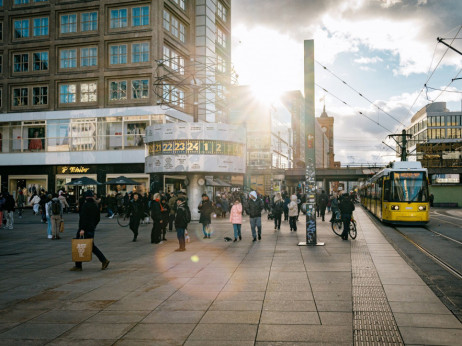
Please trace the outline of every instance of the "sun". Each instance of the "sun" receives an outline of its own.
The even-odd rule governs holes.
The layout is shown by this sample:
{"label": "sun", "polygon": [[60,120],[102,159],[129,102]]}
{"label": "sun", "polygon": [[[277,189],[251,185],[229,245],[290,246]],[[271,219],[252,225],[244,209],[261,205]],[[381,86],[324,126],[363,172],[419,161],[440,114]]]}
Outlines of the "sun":
{"label": "sun", "polygon": [[260,83],[256,83],[250,85],[251,90],[256,100],[264,104],[269,105],[279,101],[282,95],[283,91],[279,90],[272,85],[268,84],[265,85]]}

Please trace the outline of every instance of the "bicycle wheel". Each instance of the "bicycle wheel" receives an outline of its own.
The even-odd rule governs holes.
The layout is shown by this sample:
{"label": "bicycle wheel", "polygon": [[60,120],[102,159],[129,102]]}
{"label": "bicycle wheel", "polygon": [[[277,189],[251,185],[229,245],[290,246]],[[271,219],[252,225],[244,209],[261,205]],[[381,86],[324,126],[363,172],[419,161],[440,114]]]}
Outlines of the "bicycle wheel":
{"label": "bicycle wheel", "polygon": [[343,231],[343,225],[342,221],[337,219],[332,222],[332,229],[335,234],[339,236],[341,236],[341,235]]}
{"label": "bicycle wheel", "polygon": [[127,217],[125,213],[121,213],[123,214],[118,214],[117,219],[118,224],[122,227],[126,227],[128,226],[130,221],[129,217]]}
{"label": "bicycle wheel", "polygon": [[350,227],[349,234],[351,238],[351,239],[355,239],[357,235],[356,223],[355,221],[351,221],[350,223]]}

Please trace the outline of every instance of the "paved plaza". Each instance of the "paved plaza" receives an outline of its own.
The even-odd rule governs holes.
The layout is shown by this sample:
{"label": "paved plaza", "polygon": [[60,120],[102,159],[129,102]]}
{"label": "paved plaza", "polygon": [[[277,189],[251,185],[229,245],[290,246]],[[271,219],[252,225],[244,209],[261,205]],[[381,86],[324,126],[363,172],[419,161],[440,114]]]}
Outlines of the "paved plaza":
{"label": "paved plaza", "polygon": [[141,226],[138,241],[133,243],[129,228],[119,227],[115,219],[102,218],[96,233],[96,243],[111,262],[107,270],[103,271],[97,259],[83,265],[83,272],[69,272],[72,265],[70,244],[75,232],[78,218],[76,214],[65,214],[66,230],[61,240],[48,240],[46,234],[46,226],[28,209],[22,219],[16,218],[15,230],[0,229],[0,345],[244,345],[367,344],[409,344],[459,345],[462,338],[462,325],[385,239],[363,210],[358,206],[355,215],[358,224],[358,239],[344,242],[331,231],[329,222],[318,221],[318,238],[326,244],[318,247],[297,247],[298,241],[304,241],[304,215],[300,219],[298,232],[290,232],[288,222],[284,222],[280,232],[274,232],[273,223],[264,216],[262,240],[253,243],[247,216],[243,224],[243,239],[239,242],[224,242],[224,236],[233,238],[232,227],[227,220],[214,219],[212,239],[202,239],[199,223],[190,224],[189,231],[192,239],[184,253],[173,252],[178,246],[175,232],[167,233],[168,241],[158,245],[150,243],[150,225]]}

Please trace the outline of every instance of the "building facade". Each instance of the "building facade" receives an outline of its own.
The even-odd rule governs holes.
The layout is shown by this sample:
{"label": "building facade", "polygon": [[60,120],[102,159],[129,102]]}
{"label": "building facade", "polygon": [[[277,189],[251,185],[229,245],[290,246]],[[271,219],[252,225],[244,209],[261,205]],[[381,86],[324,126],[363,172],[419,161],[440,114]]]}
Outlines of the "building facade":
{"label": "building facade", "polygon": [[[164,177],[153,177],[144,173],[145,149],[143,140],[147,126],[175,122],[226,122],[228,114],[224,95],[230,79],[230,0],[156,0],[146,1],[92,0],[84,1],[62,0],[0,0],[0,145],[1,187],[13,192],[20,188],[41,188],[55,192],[74,177],[88,176],[103,182],[121,174],[143,183],[142,188],[148,189],[154,181],[162,188]],[[108,192],[99,188],[99,193]]]}
{"label": "building facade", "polygon": [[456,203],[462,206],[462,184],[461,180],[462,170],[462,111],[450,111],[446,106],[446,102],[436,102],[427,105],[418,111],[411,119],[411,123],[406,129],[406,133],[412,136],[408,141],[407,150],[409,154],[409,160],[417,160],[421,162],[423,166],[429,170],[430,191],[435,195],[435,204]]}

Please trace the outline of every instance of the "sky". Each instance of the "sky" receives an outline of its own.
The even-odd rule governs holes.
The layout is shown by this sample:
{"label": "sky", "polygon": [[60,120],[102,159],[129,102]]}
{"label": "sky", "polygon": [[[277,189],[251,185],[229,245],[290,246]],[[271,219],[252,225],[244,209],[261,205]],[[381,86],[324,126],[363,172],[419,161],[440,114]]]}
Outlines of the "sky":
{"label": "sky", "polygon": [[239,85],[251,85],[257,96],[271,101],[284,91],[299,90],[303,93],[303,40],[313,39],[315,47],[315,84],[315,115],[320,116],[324,105],[329,116],[334,116],[335,160],[345,164],[358,164],[387,163],[398,159],[393,151],[381,142],[392,143],[387,136],[392,133],[400,133],[402,129],[410,124],[411,117],[426,104],[433,102],[446,102],[450,111],[462,111],[462,80],[451,80],[462,75],[462,56],[436,41],[438,37],[462,52],[462,0],[232,0],[232,61],[238,77]]}

